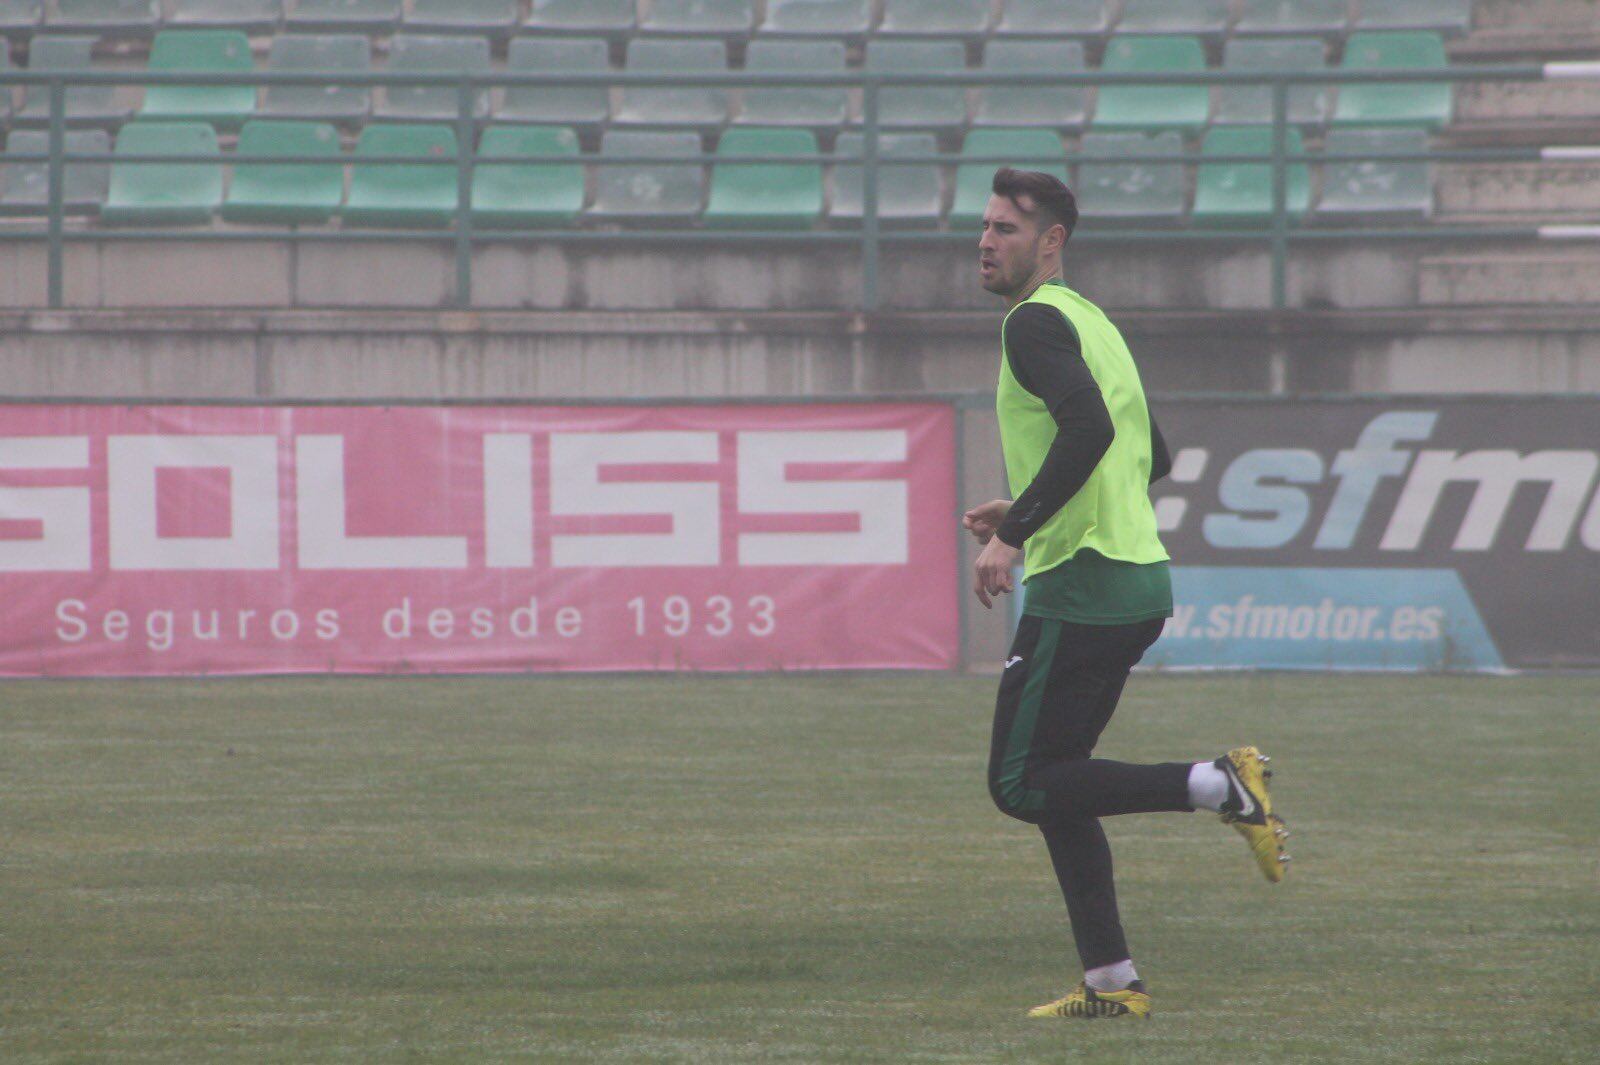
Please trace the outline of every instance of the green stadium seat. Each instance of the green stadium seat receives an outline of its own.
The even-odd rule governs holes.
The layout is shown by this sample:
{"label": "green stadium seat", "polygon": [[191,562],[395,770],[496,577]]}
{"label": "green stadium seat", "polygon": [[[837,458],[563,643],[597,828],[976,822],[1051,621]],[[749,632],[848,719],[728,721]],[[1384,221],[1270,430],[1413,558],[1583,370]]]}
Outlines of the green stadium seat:
{"label": "green stadium seat", "polygon": [[44,11],[44,0],[0,0],[0,34],[11,36],[22,37],[32,33],[42,23]]}
{"label": "green stadium seat", "polygon": [[1354,25],[1356,31],[1431,30],[1449,36],[1459,36],[1468,33],[1472,29],[1473,9],[1472,0],[1362,0]]}
{"label": "green stadium seat", "polygon": [[[364,122],[371,111],[371,91],[366,85],[271,85],[266,88],[260,108],[262,114],[278,118],[320,120],[349,124]],[[303,71],[365,73],[370,72],[370,43],[364,35],[354,34],[314,35],[281,34],[273,38],[267,62],[268,71],[285,72]]]}
{"label": "green stadium seat", "polygon": [[1229,0],[1188,0],[1179,4],[1168,0],[1126,0],[1122,17],[1117,26],[1118,34],[1191,35],[1220,38],[1226,30],[1229,16]]}
{"label": "green stadium seat", "polygon": [[[1209,227],[1268,227],[1273,219],[1273,170],[1270,163],[1204,162],[1207,155],[1270,155],[1273,142],[1272,130],[1256,127],[1214,128],[1206,136],[1202,145],[1192,220],[1195,225]],[[1288,163],[1286,171],[1286,213],[1291,223],[1298,223],[1308,210],[1310,186],[1309,165],[1302,163]],[[1287,129],[1286,152],[1295,153],[1304,151],[1299,130]]]}
{"label": "green stadium seat", "polygon": [[[946,86],[921,85],[882,88],[879,92],[879,125],[883,128],[909,128],[950,129],[964,126],[967,120],[966,89],[956,85]],[[866,45],[865,67],[869,72],[926,73],[961,72],[965,70],[965,46],[958,40],[919,41],[874,39]]]}
{"label": "green stadium seat", "polygon": [[[174,85],[152,85],[146,89],[144,101],[136,117],[148,121],[209,121],[222,129],[236,129],[253,113],[256,103],[256,87],[251,85],[184,86]],[[235,29],[161,31],[156,34],[149,59],[149,70],[156,71],[212,73],[251,73],[254,69],[249,41],[243,32]]]}
{"label": "green stadium seat", "polygon": [[[127,117],[130,108],[119,101],[115,87],[108,85],[82,85],[66,87],[64,101],[66,122],[71,125],[115,125]],[[92,38],[39,35],[32,39],[29,51],[30,71],[74,73],[93,69],[91,58]],[[27,124],[47,124],[49,120],[50,96],[48,85],[29,85],[25,92],[23,105],[17,116],[18,121]]]}
{"label": "green stadium seat", "polygon": [[[1324,43],[1320,38],[1287,38],[1232,38],[1225,45],[1223,69],[1231,71],[1271,70],[1311,70],[1325,65]],[[1229,85],[1218,87],[1212,119],[1214,124],[1233,125],[1270,124],[1273,120],[1273,91],[1270,86]],[[1288,96],[1288,120],[1295,125],[1320,126],[1326,121],[1328,89],[1321,86],[1299,84],[1290,86]]]}
{"label": "green stadium seat", "polygon": [[53,32],[123,35],[153,32],[160,21],[160,9],[157,0],[53,0],[46,11],[46,25]]}
{"label": "green stadium seat", "polygon": [[[1448,123],[1452,112],[1452,86],[1448,83],[1365,83],[1340,85],[1333,121],[1337,126],[1413,126],[1436,129]],[[1444,68],[1447,64],[1442,38],[1431,32],[1398,32],[1394,33],[1355,33],[1347,42],[1342,68],[1348,70],[1369,70],[1391,68]]]}
{"label": "green stadium seat", "polygon": [[[1166,129],[1196,132],[1206,124],[1209,107],[1209,90],[1205,85],[1101,86],[1093,124],[1096,129],[1110,131],[1156,131]],[[1188,36],[1118,37],[1108,43],[1102,67],[1105,72],[1165,72],[1198,71],[1206,69],[1204,52],[1197,37]]]}
{"label": "green stadium seat", "polygon": [[221,213],[228,222],[296,225],[326,223],[337,211],[343,198],[344,174],[338,133],[330,123],[253,120],[243,126],[236,146],[239,155],[302,156],[327,156],[328,164],[237,163]]}
{"label": "green stadium seat", "polygon": [[[690,222],[700,215],[705,195],[704,167],[698,163],[662,163],[597,165],[594,198],[586,217],[598,221],[618,221],[666,224]],[[609,130],[602,137],[599,163],[603,164],[607,156],[650,156],[691,157],[701,154],[700,134],[684,131],[664,132]]]}
{"label": "green stadium seat", "polygon": [[[1323,165],[1322,194],[1313,212],[1312,219],[1321,224],[1375,224],[1426,221],[1433,213],[1433,192],[1429,165],[1424,161],[1389,161],[1373,159],[1358,161],[1329,161]],[[1420,129],[1362,130],[1335,130],[1327,136],[1323,149],[1331,154],[1424,152],[1428,149],[1428,135]]]}
{"label": "green stadium seat", "polygon": [[1316,35],[1326,37],[1342,36],[1346,30],[1349,18],[1349,0],[1244,0],[1242,11],[1233,31],[1235,35],[1281,36],[1303,36]]}
{"label": "green stadium seat", "polygon": [[[657,87],[625,87],[613,122],[626,125],[685,126],[721,126],[728,117],[728,93],[724,88],[707,86],[701,87],[667,88]],[[626,69],[631,71],[690,73],[722,72],[727,69],[726,46],[719,38],[692,38],[688,39],[634,39],[628,43]]]}
{"label": "green stadium seat", "polygon": [[[973,124],[977,126],[1042,126],[1063,129],[1080,129],[1087,123],[1089,92],[1085,86],[989,86],[980,89]],[[990,73],[1075,72],[1085,70],[1084,48],[1080,42],[1067,40],[1012,40],[996,39],[986,45],[983,70]]]}
{"label": "green stadium seat", "polygon": [[[101,221],[108,224],[158,225],[201,225],[209,223],[223,199],[223,165],[219,162],[130,163],[113,161],[107,197],[101,211]],[[210,124],[195,122],[132,122],[123,127],[117,137],[114,155],[216,155],[219,150],[216,132]]]}
{"label": "green stadium seat", "polygon": [[[481,37],[401,35],[392,38],[387,72],[399,74],[440,73],[487,74],[491,72],[489,41]],[[405,86],[385,86],[376,113],[380,118],[414,121],[454,121],[460,114],[459,89],[454,86],[415,85]],[[474,95],[473,113],[476,118],[488,114],[489,91],[480,88]]]}
{"label": "green stadium seat", "polygon": [[[41,215],[47,213],[49,201],[49,170],[47,162],[10,162],[0,159],[4,164],[0,177],[0,215]],[[63,213],[74,215],[91,214],[99,210],[106,197],[109,179],[109,163],[70,162],[65,165],[62,182]],[[62,147],[66,153],[110,153],[111,138],[105,130],[66,131]],[[18,130],[11,133],[7,142],[7,153],[19,155],[42,154],[49,152],[49,133],[41,130]]]}
{"label": "green stadium seat", "polygon": [[357,32],[369,34],[392,33],[399,23],[402,11],[402,0],[298,0],[287,18],[288,29],[298,32]]}
{"label": "green stadium seat", "polygon": [[[941,214],[942,194],[939,169],[934,163],[880,163],[878,191],[878,217],[881,225],[937,225]],[[861,225],[864,208],[863,166],[840,163],[833,167],[833,189],[828,219],[840,225]],[[932,155],[938,151],[937,139],[933,133],[886,133],[879,137],[879,159],[892,159],[897,156]],[[835,149],[837,154],[859,156],[864,152],[864,136],[860,133],[841,133]]]}
{"label": "green stadium seat", "polygon": [[506,36],[517,24],[520,12],[518,0],[413,0],[411,8],[403,14],[402,27],[405,31],[423,33],[463,33],[490,36]]}
{"label": "green stadium seat", "polygon": [[876,32],[886,36],[949,37],[978,37],[985,33],[989,26],[990,4],[985,0],[884,0],[884,17]]}
{"label": "green stadium seat", "polygon": [[525,26],[530,30],[543,33],[567,33],[620,35],[633,33],[636,23],[636,10],[634,0],[532,0]]}
{"label": "green stadium seat", "polygon": [[693,35],[749,36],[755,23],[755,10],[752,0],[654,0],[640,24],[641,31],[650,33]]}
{"label": "green stadium seat", "polygon": [[871,0],[768,0],[765,19],[760,28],[761,35],[774,35],[835,38],[846,39],[863,37],[871,25]]}
{"label": "green stadium seat", "polygon": [[531,159],[572,158],[572,165],[480,164],[474,168],[472,188],[472,214],[475,224],[492,228],[535,227],[571,224],[583,209],[585,185],[577,135],[571,128],[546,126],[496,126],[485,130],[480,140],[479,153],[484,156],[505,156]]}
{"label": "green stadium seat", "polygon": [[715,228],[811,228],[820,217],[823,204],[822,171],[820,163],[783,161],[784,157],[818,154],[817,136],[809,130],[789,129],[736,128],[722,134],[715,155],[750,155],[773,156],[774,163],[713,163],[710,193],[704,215],[705,225]]}
{"label": "green stadium seat", "polygon": [[[442,124],[370,125],[362,130],[357,143],[348,196],[341,215],[346,225],[390,227],[440,227],[450,225],[458,202],[458,146],[453,127]],[[437,156],[441,163],[382,163],[384,156]]]}
{"label": "green stadium seat", "polygon": [[1109,161],[1110,157],[1130,157],[1183,154],[1184,146],[1180,135],[1172,130],[1152,135],[1137,133],[1092,133],[1084,135],[1079,151],[1078,182],[1075,187],[1080,207],[1080,223],[1087,226],[1180,226],[1185,212],[1185,187],[1184,164],[1176,162]]}
{"label": "green stadium seat", "polygon": [[1005,0],[1003,11],[994,31],[996,35],[1013,35],[1033,38],[1062,37],[1101,38],[1109,31],[1110,21],[1105,0]]}
{"label": "green stadium seat", "polygon": [[[496,116],[500,121],[564,125],[595,129],[610,117],[609,93],[605,85],[585,86],[507,86]],[[506,72],[603,72],[608,70],[608,44],[601,38],[526,36],[513,39],[509,45]]]}
{"label": "green stadium seat", "polygon": [[[838,128],[848,117],[848,90],[842,86],[746,87],[736,124],[766,126],[795,126],[823,129]],[[758,40],[749,45],[746,60],[747,71],[765,73],[786,72],[844,73],[846,68],[845,47],[843,41],[799,40],[788,39]]]}
{"label": "green stadium seat", "polygon": [[282,22],[284,13],[284,0],[175,0],[165,24],[170,27],[185,29],[233,29],[248,33],[265,33],[273,30]]}
{"label": "green stadium seat", "polygon": [[[998,156],[1013,159],[1016,168],[1043,171],[1066,181],[1067,171],[1061,140],[1054,131],[1038,129],[982,129],[968,132],[961,149],[961,155],[968,157]],[[954,197],[948,220],[952,228],[975,228],[981,221],[990,196],[994,172],[1003,164],[987,162],[957,165]],[[1040,161],[1058,158],[1056,163]]]}

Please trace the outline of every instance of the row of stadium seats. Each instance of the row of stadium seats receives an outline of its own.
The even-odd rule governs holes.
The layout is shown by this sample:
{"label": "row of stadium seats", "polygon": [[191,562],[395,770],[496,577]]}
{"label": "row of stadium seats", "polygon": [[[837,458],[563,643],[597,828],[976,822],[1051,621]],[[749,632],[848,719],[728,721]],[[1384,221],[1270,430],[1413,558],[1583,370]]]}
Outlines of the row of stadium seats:
{"label": "row of stadium seats", "polygon": [[1470,30],[1472,0],[1241,0],[1237,7],[1229,0],[1121,0],[1007,0],[996,6],[985,0],[767,0],[762,12],[753,0],[571,0],[461,0],[245,0],[169,0],[165,13],[159,0],[0,0],[0,32],[19,35],[41,27],[60,32],[133,34],[154,32],[159,26],[222,27],[262,33],[285,27],[292,31],[350,31],[382,35],[400,28],[425,32],[509,33],[519,28],[532,32],[711,34],[740,38],[755,33],[851,38],[867,35],[970,38],[992,33],[1030,37],[1097,37],[1111,32],[1163,34],[1342,34],[1348,30],[1428,29],[1456,35]]}
{"label": "row of stadium seats", "polygon": [[[734,129],[721,134],[709,173],[700,163],[602,163],[607,156],[694,157],[703,150],[698,132],[609,131],[597,156],[583,154],[575,131],[567,127],[493,126],[483,131],[477,150],[487,156],[561,160],[552,166],[523,163],[479,164],[474,171],[470,198],[474,219],[487,226],[565,226],[581,219],[651,224],[809,228],[823,221],[852,226],[862,219],[862,166],[844,163],[825,166],[793,157],[819,154],[815,134],[795,129]],[[450,125],[374,125],[363,129],[352,157],[343,156],[336,128],[324,123],[253,120],[242,128],[237,151],[249,155],[326,157],[327,163],[236,163],[226,192],[224,163],[73,163],[64,174],[68,208],[112,224],[207,224],[217,212],[228,222],[284,225],[323,224],[338,215],[348,225],[441,226],[448,224],[458,198],[457,140]],[[1086,224],[1263,226],[1272,218],[1271,165],[1207,160],[1211,156],[1267,154],[1272,132],[1261,127],[1211,130],[1196,161],[1192,208],[1187,167],[1178,161],[1093,161],[1114,156],[1181,155],[1184,146],[1177,134],[1087,134],[1069,155]],[[1295,221],[1352,222],[1423,220],[1432,212],[1431,180],[1427,163],[1373,160],[1322,163],[1321,195],[1312,208],[1312,168],[1302,162],[1287,167],[1287,210]],[[982,216],[994,163],[956,165],[948,210],[944,169],[937,164],[891,161],[936,152],[935,137],[925,134],[886,134],[881,140],[879,217],[885,224],[970,227]],[[965,137],[963,156],[1003,156],[1069,178],[1068,157],[1056,132],[1033,130],[975,130]],[[217,154],[218,136],[207,123],[136,123],[125,125],[116,142],[116,154]],[[38,215],[48,196],[45,164],[12,162],[0,172],[0,212]],[[1426,134],[1419,130],[1355,130],[1330,133],[1324,150],[1343,155],[1426,151]],[[106,152],[110,137],[99,130],[69,133],[68,152]],[[44,153],[46,134],[20,130],[9,137],[8,154]],[[838,138],[838,154],[860,155],[863,135],[849,132]],[[716,156],[772,156],[772,163],[717,163]],[[396,156],[440,157],[440,164],[381,162]],[[1288,151],[1303,151],[1299,133],[1291,130]]]}
{"label": "row of stadium seats", "polygon": [[[1179,85],[1143,87],[995,87],[979,90],[970,111],[967,88],[956,86],[887,87],[880,94],[879,124],[888,129],[958,130],[968,126],[1047,126],[1060,129],[1199,131],[1208,124],[1254,124],[1271,122],[1271,91],[1267,87]],[[603,125],[719,127],[727,122],[833,130],[860,120],[844,87],[751,87],[738,94],[714,87],[641,87],[621,90],[616,108],[606,86],[529,86],[481,93],[474,106],[479,118],[596,128]],[[364,86],[309,86],[252,86],[152,86],[136,114],[142,119],[207,121],[232,130],[254,115],[359,124],[369,118],[440,122],[459,113],[455,87],[391,87],[374,94]],[[1301,126],[1442,126],[1451,119],[1452,85],[1371,83],[1332,88],[1298,85],[1290,93],[1290,119]],[[149,68],[162,71],[245,72],[255,68],[247,38],[238,30],[164,31],[154,38]],[[386,70],[393,72],[492,72],[486,38],[400,35],[393,39]],[[1435,32],[1353,34],[1343,49],[1340,70],[1445,67],[1444,43]],[[282,36],[273,39],[266,70],[370,72],[369,41],[360,35]],[[1156,73],[1206,70],[1201,40],[1192,36],[1113,37],[1105,52],[1102,71]],[[531,72],[607,71],[607,44],[601,38],[547,38],[513,40],[505,70]],[[727,69],[726,48],[719,39],[630,41],[627,71],[693,73]],[[880,72],[929,73],[966,71],[964,46],[954,41],[873,41],[866,46],[865,69]],[[1318,37],[1230,40],[1224,54],[1224,70],[1317,69],[1325,64],[1325,45]],[[986,45],[982,71],[1055,73],[1085,70],[1083,46],[1076,41],[999,41]],[[847,72],[845,47],[838,41],[758,41],[749,48],[745,70],[761,72]],[[112,86],[78,86],[67,90],[66,119],[72,125],[115,125],[130,113]],[[30,68],[36,71],[77,71],[91,68],[89,38],[40,36],[31,43]],[[47,88],[30,86],[14,119],[20,125],[40,124],[49,117]],[[9,96],[0,96],[0,121],[13,106]]]}

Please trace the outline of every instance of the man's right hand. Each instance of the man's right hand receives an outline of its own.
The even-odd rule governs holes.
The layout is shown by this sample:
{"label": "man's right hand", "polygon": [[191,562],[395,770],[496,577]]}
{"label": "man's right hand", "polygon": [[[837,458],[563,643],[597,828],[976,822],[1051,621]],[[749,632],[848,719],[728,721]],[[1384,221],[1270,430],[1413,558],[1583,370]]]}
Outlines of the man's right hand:
{"label": "man's right hand", "polygon": [[963,517],[963,527],[970,532],[979,543],[987,544],[1007,515],[1012,505],[1010,500],[996,499],[968,510]]}

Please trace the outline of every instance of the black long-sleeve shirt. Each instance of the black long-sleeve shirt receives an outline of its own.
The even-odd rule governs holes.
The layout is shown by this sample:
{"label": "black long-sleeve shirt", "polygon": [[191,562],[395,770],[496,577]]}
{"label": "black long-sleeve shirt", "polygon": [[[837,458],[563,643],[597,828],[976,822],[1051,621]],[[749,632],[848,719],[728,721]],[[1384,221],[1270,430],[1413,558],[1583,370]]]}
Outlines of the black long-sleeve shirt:
{"label": "black long-sleeve shirt", "polygon": [[[1016,500],[995,535],[1010,546],[1020,547],[1082,488],[1114,439],[1115,430],[1100,389],[1083,357],[1077,332],[1058,310],[1042,304],[1025,304],[1011,313],[1004,324],[1003,341],[1011,372],[1021,386],[1043,402],[1058,425],[1057,434],[1035,478]],[[1150,484],[1167,475],[1172,465],[1165,442],[1152,414],[1150,421],[1152,466]]]}

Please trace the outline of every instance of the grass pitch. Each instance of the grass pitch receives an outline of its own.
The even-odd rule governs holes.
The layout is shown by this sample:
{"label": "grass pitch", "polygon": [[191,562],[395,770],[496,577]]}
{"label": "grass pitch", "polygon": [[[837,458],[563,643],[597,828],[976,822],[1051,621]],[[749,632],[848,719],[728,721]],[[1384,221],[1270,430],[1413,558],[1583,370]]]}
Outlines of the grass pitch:
{"label": "grass pitch", "polygon": [[1156,815],[1109,820],[1128,934],[1158,1011],[1151,1022],[1030,1022],[1020,1014],[1077,980],[1065,918],[1041,840],[990,807],[983,781],[993,682],[915,675],[714,679],[288,680],[163,683],[10,683],[0,687],[0,1058],[7,1062],[1027,1062],[1592,1061],[1600,1044],[1600,678],[1478,679],[1347,677],[1134,678],[1099,753],[1134,760],[1209,757],[1238,742],[1257,742],[1274,756],[1276,797],[1294,832],[1292,876],[1276,888],[1259,877],[1238,837],[1207,815]]}

